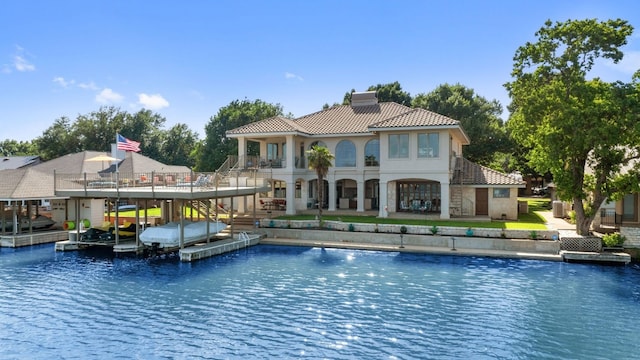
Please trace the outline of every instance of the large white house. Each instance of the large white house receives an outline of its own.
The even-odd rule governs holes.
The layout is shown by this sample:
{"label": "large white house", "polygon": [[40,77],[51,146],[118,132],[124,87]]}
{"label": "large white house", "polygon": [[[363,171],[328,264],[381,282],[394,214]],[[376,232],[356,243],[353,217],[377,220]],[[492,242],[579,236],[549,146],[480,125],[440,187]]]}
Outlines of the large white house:
{"label": "large white house", "polygon": [[[390,213],[407,212],[430,214],[443,220],[455,216],[480,216],[501,219],[518,219],[517,189],[525,186],[522,181],[485,167],[470,162],[463,158],[463,147],[471,141],[458,121],[427,110],[410,108],[393,102],[378,103],[375,92],[352,93],[352,105],[341,105],[294,119],[275,117],[256,122],[228,131],[227,136],[238,140],[238,160],[242,167],[254,168],[261,172],[267,172],[272,181],[273,191],[261,199],[259,206],[276,206],[290,214],[321,205],[329,211],[351,209],[355,212],[377,210],[379,217],[387,217]],[[316,198],[317,177],[314,170],[307,168],[306,151],[315,145],[326,146],[335,157],[334,164],[329,170],[325,183],[325,204],[318,204]],[[250,141],[259,144],[259,156],[252,156],[248,153]]]}

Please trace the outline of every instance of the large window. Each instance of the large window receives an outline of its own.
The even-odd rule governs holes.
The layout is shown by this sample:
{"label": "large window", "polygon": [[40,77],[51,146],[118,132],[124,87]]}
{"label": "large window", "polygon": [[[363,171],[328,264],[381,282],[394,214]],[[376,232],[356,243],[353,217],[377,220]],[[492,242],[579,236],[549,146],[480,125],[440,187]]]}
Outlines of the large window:
{"label": "large window", "polygon": [[622,219],[626,221],[630,221],[634,222],[637,221],[637,213],[636,208],[637,210],[638,199],[636,194],[627,194],[622,198],[623,210]]}
{"label": "large window", "polygon": [[430,181],[410,181],[406,182],[400,181],[397,184],[397,211],[414,212],[439,212],[441,203],[441,189],[439,183]]}
{"label": "large window", "polygon": [[277,159],[278,155],[278,144],[276,143],[267,143],[267,160],[273,160]]}
{"label": "large window", "polygon": [[335,162],[335,167],[356,167],[356,148],[353,142],[349,140],[343,140],[338,143],[336,147]]}
{"label": "large window", "polygon": [[379,166],[380,148],[380,143],[378,139],[372,139],[367,142],[365,146],[365,166]]}
{"label": "large window", "polygon": [[418,158],[434,158],[439,156],[439,151],[438,153],[439,145],[439,133],[424,133],[422,134],[418,134]]}
{"label": "large window", "polygon": [[393,159],[394,158],[409,158],[409,134],[389,134],[389,158]]}

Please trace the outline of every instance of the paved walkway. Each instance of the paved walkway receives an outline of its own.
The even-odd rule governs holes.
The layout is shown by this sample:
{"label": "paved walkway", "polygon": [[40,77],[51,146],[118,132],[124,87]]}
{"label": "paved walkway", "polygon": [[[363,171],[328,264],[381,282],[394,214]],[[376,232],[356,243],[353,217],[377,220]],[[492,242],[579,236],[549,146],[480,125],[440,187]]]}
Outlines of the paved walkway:
{"label": "paved walkway", "polygon": [[558,218],[554,217],[552,211],[541,211],[536,213],[541,215],[545,218],[547,227],[548,229],[563,230],[576,230],[576,225],[568,222],[563,218]]}

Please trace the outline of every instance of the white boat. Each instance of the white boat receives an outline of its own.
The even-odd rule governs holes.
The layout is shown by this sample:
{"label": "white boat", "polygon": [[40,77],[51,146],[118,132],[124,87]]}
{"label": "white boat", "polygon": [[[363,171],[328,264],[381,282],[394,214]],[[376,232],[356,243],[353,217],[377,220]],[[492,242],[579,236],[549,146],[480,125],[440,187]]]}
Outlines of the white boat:
{"label": "white boat", "polygon": [[[156,246],[160,248],[180,247],[180,222],[171,222],[162,226],[149,227],[142,232],[139,237],[140,241],[147,246]],[[207,224],[209,228],[208,232],[210,236],[214,235],[225,229],[227,225],[219,221],[213,222],[204,221],[196,222],[184,221],[184,245],[188,245],[193,243],[202,241],[207,239]]]}

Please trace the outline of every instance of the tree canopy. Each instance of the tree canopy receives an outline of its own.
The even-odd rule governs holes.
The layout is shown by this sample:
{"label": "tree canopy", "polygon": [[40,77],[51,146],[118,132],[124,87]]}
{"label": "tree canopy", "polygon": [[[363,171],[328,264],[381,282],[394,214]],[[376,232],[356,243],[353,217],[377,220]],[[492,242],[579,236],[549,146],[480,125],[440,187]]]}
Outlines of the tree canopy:
{"label": "tree canopy", "polygon": [[598,21],[594,19],[554,22],[548,21],[536,34],[538,41],[534,43],[527,43],[516,50],[512,74],[513,80],[505,85],[512,100],[510,107],[512,113],[507,125],[514,139],[523,146],[530,148],[529,159],[532,165],[542,173],[550,170],[561,199],[573,201],[576,214],[577,230],[580,235],[588,233],[597,210],[606,198],[615,198],[638,188],[638,168],[636,159],[640,156],[640,123],[637,110],[640,104],[637,83],[626,84],[621,82],[609,83],[588,76],[598,58],[611,59],[615,64],[623,58],[621,49],[634,29],[624,20]]}
{"label": "tree canopy", "polygon": [[[380,102],[395,102],[399,104],[407,106],[411,106],[411,102],[412,100],[411,95],[407,92],[403,91],[401,86],[399,82],[395,81],[396,82],[385,84],[379,84],[371,86],[366,91],[376,91],[378,100]],[[351,94],[356,91],[353,89],[349,92],[345,93],[343,101],[343,105],[349,105],[351,102]]]}
{"label": "tree canopy", "polygon": [[[237,154],[237,139],[226,138],[226,131],[232,129],[254,122],[283,114],[283,110],[280,104],[270,104],[260,100],[250,101],[245,99],[241,101],[237,100],[233,101],[225,107],[219,109],[218,113],[212,117],[205,127],[206,138],[199,152],[196,168],[200,171],[216,171],[226,160],[229,154]],[[256,150],[249,147],[249,154]]]}
{"label": "tree canopy", "polygon": [[430,93],[417,95],[412,102],[413,107],[426,109],[459,121],[471,140],[471,144],[465,147],[464,157],[471,161],[486,165],[492,161],[496,153],[509,151],[508,142],[504,126],[500,117],[502,113],[502,107],[497,100],[490,101],[476,94],[473,89],[468,88],[460,84],[451,85],[443,83]]}
{"label": "tree canopy", "polygon": [[42,135],[34,140],[32,151],[40,155],[44,160],[48,160],[72,153],[88,150],[109,152],[115,140],[116,132],[141,143],[141,154],[167,164],[191,166],[195,165],[195,160],[193,152],[198,146],[197,134],[190,130],[183,124],[178,124],[168,131],[162,129],[166,121],[164,117],[149,110],[144,109],[132,114],[115,107],[102,107],[98,110],[87,114],[79,115],[74,122],[65,116],[54,121],[54,124],[45,130]]}

